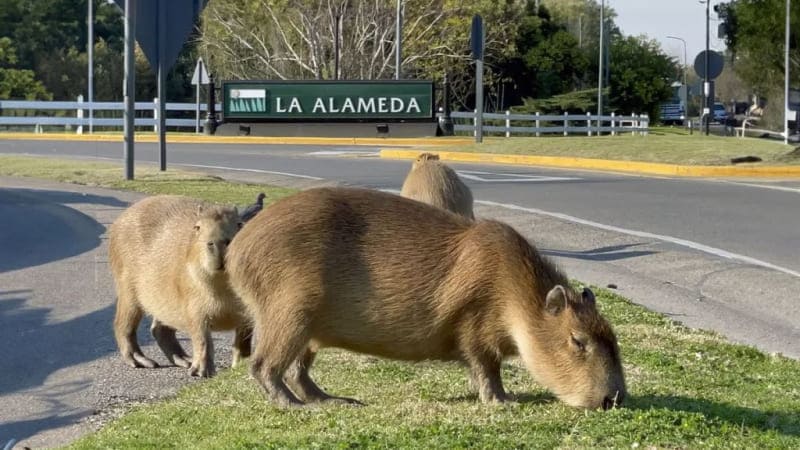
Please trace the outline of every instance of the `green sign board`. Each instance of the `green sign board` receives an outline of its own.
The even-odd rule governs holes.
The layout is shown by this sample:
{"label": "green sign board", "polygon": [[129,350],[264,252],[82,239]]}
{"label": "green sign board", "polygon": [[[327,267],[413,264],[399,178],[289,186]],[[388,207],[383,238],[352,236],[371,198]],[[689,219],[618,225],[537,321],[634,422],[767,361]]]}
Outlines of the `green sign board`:
{"label": "green sign board", "polygon": [[311,120],[434,120],[433,104],[434,92],[433,82],[427,81],[410,81],[224,81],[222,85],[223,105],[223,122],[240,121],[249,122],[286,120],[290,121]]}

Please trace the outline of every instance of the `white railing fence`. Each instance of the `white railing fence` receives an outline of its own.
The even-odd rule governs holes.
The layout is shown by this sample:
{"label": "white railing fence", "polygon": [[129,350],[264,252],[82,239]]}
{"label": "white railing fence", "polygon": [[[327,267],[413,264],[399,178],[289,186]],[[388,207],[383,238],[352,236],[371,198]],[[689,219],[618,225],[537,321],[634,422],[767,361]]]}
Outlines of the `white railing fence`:
{"label": "white railing fence", "polygon": [[[78,135],[98,126],[106,129],[123,128],[124,124],[123,112],[125,107],[123,102],[84,102],[81,95],[76,101],[32,101],[0,100],[0,127],[33,127],[35,132],[42,132],[44,127],[63,127],[67,131],[75,131]],[[200,104],[199,111],[195,103],[168,103],[166,105],[167,114],[166,127],[189,128],[201,133],[205,118],[206,104]],[[152,127],[152,131],[157,131],[158,98],[150,102],[135,102],[136,113],[135,126],[146,128]],[[181,117],[171,117],[179,114]]]}
{"label": "white railing fence", "polygon": [[[588,113],[584,115],[576,114],[551,115],[533,114],[515,114],[508,111],[504,113],[483,113],[483,133],[498,133],[508,137],[514,134],[519,134],[540,136],[544,134],[560,134],[564,136],[579,134],[590,136],[600,133],[608,133],[612,135],[623,133],[646,135],[649,129],[649,118],[646,114],[623,116],[618,116],[614,113],[607,115],[600,116],[600,123],[598,127],[598,116]],[[475,121],[476,111],[471,112],[454,112],[450,114],[454,121],[454,130],[475,133]]]}

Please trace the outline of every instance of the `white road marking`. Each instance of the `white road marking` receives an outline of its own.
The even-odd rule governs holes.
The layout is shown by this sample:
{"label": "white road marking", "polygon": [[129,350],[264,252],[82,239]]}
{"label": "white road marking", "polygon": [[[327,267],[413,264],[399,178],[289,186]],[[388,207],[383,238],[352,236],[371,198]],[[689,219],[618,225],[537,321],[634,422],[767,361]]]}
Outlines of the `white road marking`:
{"label": "white road marking", "polygon": [[725,180],[720,180],[720,182],[728,184],[738,185],[758,188],[774,190],[783,191],[787,192],[800,193],[800,188],[795,188],[777,185],[772,185],[752,183],[741,182],[737,182]]}
{"label": "white road marking", "polygon": [[197,164],[193,164],[175,163],[175,165],[203,168],[226,170],[235,171],[258,173],[281,175],[291,177],[307,179],[314,180],[323,180],[323,178],[299,174],[289,173],[283,172],[254,169],[238,168],[222,166],[202,165]]}
{"label": "white road marking", "polygon": [[538,182],[561,181],[579,180],[581,178],[571,177],[567,177],[545,176],[525,174],[501,173],[486,172],[482,171],[462,170],[456,172],[463,178],[475,181],[484,182]]}
{"label": "white road marking", "polygon": [[564,214],[551,212],[533,208],[529,208],[511,204],[480,200],[476,200],[475,203],[538,214],[609,231],[645,238],[658,240],[675,244],[724,258],[735,260],[749,264],[775,270],[793,276],[800,278],[800,273],[791,269],[785,268],[765,261],[687,240],[670,236],[628,229],[599,223]]}
{"label": "white road marking", "polygon": [[365,151],[360,151],[355,150],[351,151],[318,151],[307,153],[307,155],[316,156],[346,156],[344,155],[353,156],[379,156],[379,152],[375,151],[371,152]]}

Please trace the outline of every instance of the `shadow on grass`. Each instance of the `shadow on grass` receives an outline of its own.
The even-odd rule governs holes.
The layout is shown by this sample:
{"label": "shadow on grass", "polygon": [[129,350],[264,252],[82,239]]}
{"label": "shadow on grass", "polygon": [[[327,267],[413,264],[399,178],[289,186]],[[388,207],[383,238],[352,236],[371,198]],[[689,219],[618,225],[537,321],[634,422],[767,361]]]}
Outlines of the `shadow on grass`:
{"label": "shadow on grass", "polygon": [[[539,392],[535,393],[508,393],[508,396],[511,402],[519,403],[548,404],[558,401],[556,397],[550,393],[546,392]],[[465,395],[461,395],[444,399],[444,401],[448,403],[471,402],[481,402],[477,394],[478,393],[470,393]]]}
{"label": "shadow on grass", "polygon": [[638,244],[632,244],[602,247],[583,251],[573,251],[546,249],[542,249],[542,253],[547,256],[554,257],[560,257],[593,261],[612,261],[649,255],[657,253],[655,251],[647,250],[634,250],[622,251],[628,248],[646,244],[640,243]]}
{"label": "shadow on grass", "polygon": [[784,435],[800,436],[800,414],[796,411],[778,411],[762,410],[707,400],[700,398],[691,398],[679,396],[645,395],[630,398],[623,407],[635,410],[666,409],[674,411],[682,411],[702,414],[709,418],[715,418],[737,426],[754,428],[765,431],[773,430]]}

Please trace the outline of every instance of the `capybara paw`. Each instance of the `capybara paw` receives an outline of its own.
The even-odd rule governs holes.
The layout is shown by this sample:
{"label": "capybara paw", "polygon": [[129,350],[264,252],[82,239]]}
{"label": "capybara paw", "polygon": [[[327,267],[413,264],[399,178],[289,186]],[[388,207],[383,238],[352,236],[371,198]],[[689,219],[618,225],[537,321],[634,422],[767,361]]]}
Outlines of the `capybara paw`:
{"label": "capybara paw", "polygon": [[189,375],[206,378],[214,377],[215,373],[213,366],[199,365],[191,365],[189,369]]}
{"label": "capybara paw", "polygon": [[[133,354],[131,358],[132,362],[132,366],[136,368],[155,368],[159,367],[156,362],[140,354]],[[128,361],[130,365],[131,361]]]}
{"label": "capybara paw", "polygon": [[192,364],[190,360],[187,358],[182,356],[174,355],[172,358],[174,364],[177,366],[184,368],[190,368]]}

